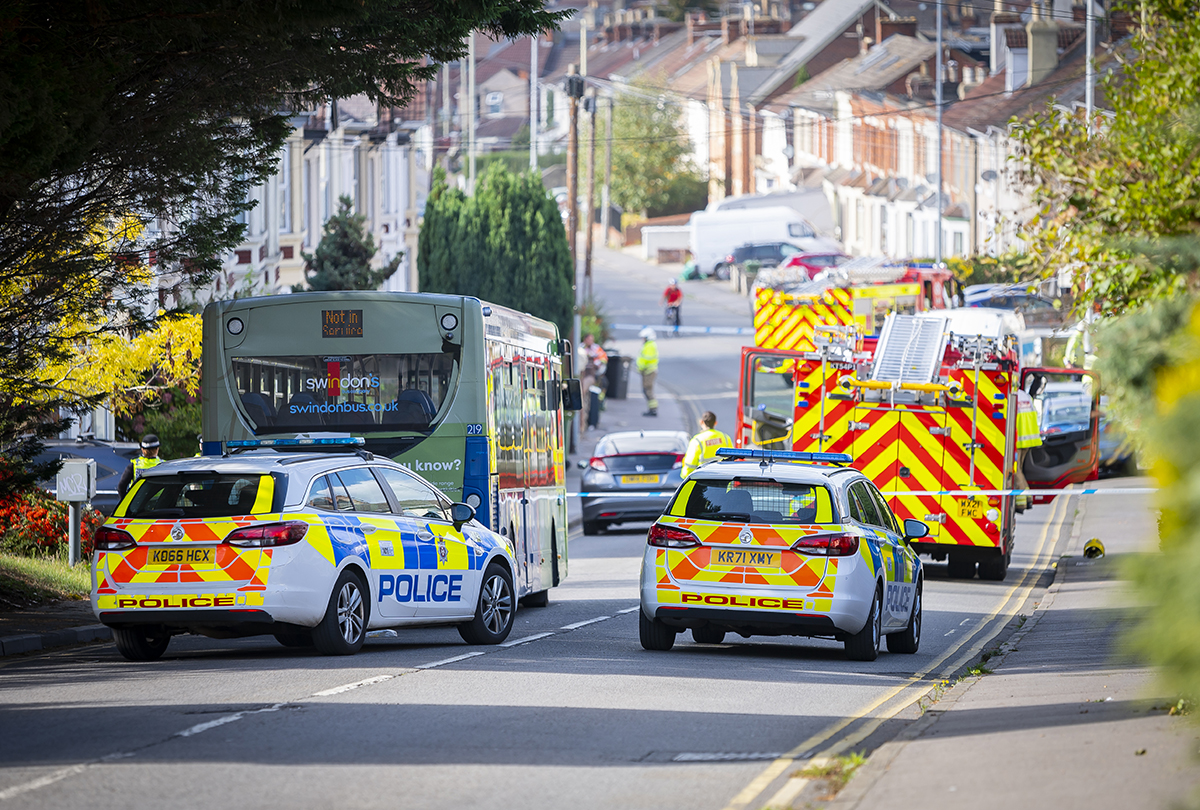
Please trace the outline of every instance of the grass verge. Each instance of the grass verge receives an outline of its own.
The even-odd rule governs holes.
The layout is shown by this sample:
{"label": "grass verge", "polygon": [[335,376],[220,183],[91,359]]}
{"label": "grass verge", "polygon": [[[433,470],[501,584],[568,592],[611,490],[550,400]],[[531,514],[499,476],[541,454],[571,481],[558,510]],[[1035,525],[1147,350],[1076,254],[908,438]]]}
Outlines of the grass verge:
{"label": "grass verge", "polygon": [[86,563],[70,568],[65,557],[28,557],[0,552],[0,609],[26,608],[50,601],[69,599],[80,600],[87,598],[91,588],[90,569]]}
{"label": "grass verge", "polygon": [[796,774],[800,777],[823,782],[825,793],[820,799],[827,800],[832,798],[843,789],[858,768],[866,762],[866,756],[860,752],[854,752],[846,755],[835,757],[820,765],[813,765]]}

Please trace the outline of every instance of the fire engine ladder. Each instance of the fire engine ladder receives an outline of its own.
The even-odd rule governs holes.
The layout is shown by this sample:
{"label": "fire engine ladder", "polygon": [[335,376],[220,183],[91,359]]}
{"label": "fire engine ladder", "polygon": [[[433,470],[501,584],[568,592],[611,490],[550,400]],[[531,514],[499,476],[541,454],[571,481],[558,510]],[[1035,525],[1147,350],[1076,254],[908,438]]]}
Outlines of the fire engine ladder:
{"label": "fire engine ladder", "polygon": [[932,383],[937,381],[941,360],[946,343],[945,334],[948,320],[943,317],[920,316],[892,313],[887,318],[877,345],[871,375],[872,381],[894,383]]}

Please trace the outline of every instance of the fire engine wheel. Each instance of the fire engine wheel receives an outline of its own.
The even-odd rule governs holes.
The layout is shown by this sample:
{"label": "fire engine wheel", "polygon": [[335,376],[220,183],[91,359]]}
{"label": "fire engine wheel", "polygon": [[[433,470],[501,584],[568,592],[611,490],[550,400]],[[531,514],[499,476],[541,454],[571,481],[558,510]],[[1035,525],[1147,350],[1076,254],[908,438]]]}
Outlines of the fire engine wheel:
{"label": "fire engine wheel", "polygon": [[1008,554],[998,554],[995,558],[984,561],[980,561],[978,565],[979,576],[981,580],[994,581],[1002,581],[1006,578],[1009,560]]}
{"label": "fire engine wheel", "polygon": [[652,651],[669,651],[673,646],[677,635],[676,631],[668,626],[660,620],[647,618],[644,612],[639,609],[639,638],[644,649]]}
{"label": "fire engine wheel", "polygon": [[922,596],[923,582],[918,582],[915,594],[913,606],[908,625],[903,632],[889,634],[885,638],[888,651],[894,653],[903,653],[910,654],[915,653],[919,650],[922,616]]}
{"label": "fire engine wheel", "polygon": [[157,660],[166,651],[171,635],[165,628],[156,626],[135,626],[126,628],[118,627],[112,628],[115,644],[121,655],[128,660],[141,662]]}
{"label": "fire engine wheel", "polygon": [[718,630],[710,627],[701,627],[699,628],[693,628],[691,632],[694,642],[701,644],[718,644],[722,643],[726,634],[725,631]]}
{"label": "fire engine wheel", "polygon": [[877,588],[873,598],[867,622],[859,632],[846,638],[844,644],[847,656],[850,660],[861,661],[874,661],[878,656],[882,634],[882,619],[880,607],[880,592]]}
{"label": "fire engine wheel", "polygon": [[950,578],[959,579],[969,579],[974,577],[976,564],[971,560],[963,558],[954,554],[950,554],[947,563],[947,573]]}

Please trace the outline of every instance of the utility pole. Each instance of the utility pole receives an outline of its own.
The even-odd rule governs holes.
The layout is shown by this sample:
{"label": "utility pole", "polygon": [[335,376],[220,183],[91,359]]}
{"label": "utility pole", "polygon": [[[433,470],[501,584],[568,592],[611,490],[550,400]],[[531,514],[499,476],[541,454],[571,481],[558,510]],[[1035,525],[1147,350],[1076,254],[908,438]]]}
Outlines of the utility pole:
{"label": "utility pole", "polygon": [[530,154],[529,156],[531,172],[538,170],[538,149],[539,105],[540,98],[538,81],[539,71],[539,47],[540,33],[535,33],[531,38],[530,78],[529,123]]}
{"label": "utility pole", "polygon": [[613,114],[613,98],[610,96],[606,98],[607,104],[605,159],[605,171],[601,197],[602,209],[601,213],[602,235],[603,242],[606,246],[610,225],[610,189],[612,173]]}
{"label": "utility pole", "polygon": [[578,75],[576,65],[572,64],[568,68],[566,87],[568,97],[569,129],[567,156],[567,176],[568,212],[567,233],[575,291],[574,346],[580,346],[581,318],[580,308],[582,303],[580,299],[579,266],[577,254],[578,204],[577,174],[578,132],[578,101],[583,93],[584,81],[582,76]]}
{"label": "utility pole", "polygon": [[468,159],[469,163],[468,184],[468,194],[473,194],[475,189],[476,175],[476,119],[477,115],[476,92],[476,55],[474,31],[469,34],[469,65],[468,74],[469,96],[468,139]]}
{"label": "utility pole", "polygon": [[589,24],[587,8],[583,9],[580,21],[580,66],[579,73],[583,76],[587,76],[587,59],[588,37],[587,33]]}
{"label": "utility pole", "polygon": [[1093,130],[1095,76],[1094,57],[1095,53],[1094,14],[1094,0],[1086,0],[1086,45],[1085,94],[1085,103],[1087,130],[1089,137]]}
{"label": "utility pole", "polygon": [[935,249],[935,265],[940,268],[943,261],[942,213],[943,209],[943,121],[943,90],[944,86],[943,67],[943,2],[936,3],[936,45],[935,92],[936,122],[937,129],[936,204]]}
{"label": "utility pole", "polygon": [[595,91],[591,90],[584,102],[585,109],[588,114],[589,124],[587,179],[587,187],[585,207],[586,215],[585,228],[584,300],[592,300],[592,262],[595,182],[596,124],[597,102]]}
{"label": "utility pole", "polygon": [[441,136],[449,139],[451,128],[450,79],[450,64],[446,62],[443,66],[442,97],[442,125]]}

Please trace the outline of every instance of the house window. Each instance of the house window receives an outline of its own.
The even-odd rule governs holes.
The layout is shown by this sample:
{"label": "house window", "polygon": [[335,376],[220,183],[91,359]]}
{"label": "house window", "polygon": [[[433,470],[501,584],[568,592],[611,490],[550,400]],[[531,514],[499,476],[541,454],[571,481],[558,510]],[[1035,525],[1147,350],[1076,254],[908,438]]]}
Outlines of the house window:
{"label": "house window", "polygon": [[500,114],[503,101],[503,94],[500,92],[489,92],[486,96],[487,112],[490,114]]}
{"label": "house window", "polygon": [[861,200],[856,202],[855,233],[855,239],[862,240],[864,235],[865,211],[863,202]]}
{"label": "house window", "polygon": [[964,254],[964,236],[962,232],[955,232],[953,235],[953,254],[951,255],[960,256]]}

